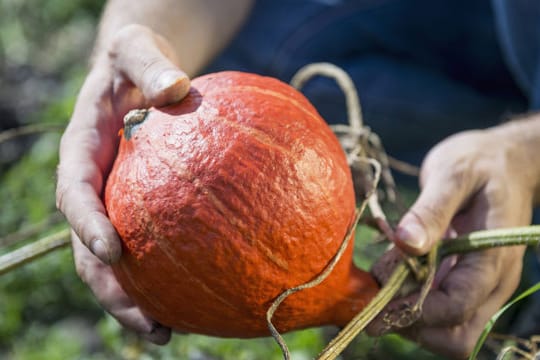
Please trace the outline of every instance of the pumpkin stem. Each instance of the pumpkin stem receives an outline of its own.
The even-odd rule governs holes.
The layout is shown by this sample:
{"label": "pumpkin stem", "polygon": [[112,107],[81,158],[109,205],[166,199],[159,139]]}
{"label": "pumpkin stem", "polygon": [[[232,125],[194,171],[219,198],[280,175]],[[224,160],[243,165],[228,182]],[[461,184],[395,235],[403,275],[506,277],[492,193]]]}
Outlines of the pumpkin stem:
{"label": "pumpkin stem", "polygon": [[124,128],[123,135],[126,140],[130,140],[133,134],[138,128],[146,119],[149,113],[149,109],[135,109],[130,111],[125,115],[123,120],[124,124]]}

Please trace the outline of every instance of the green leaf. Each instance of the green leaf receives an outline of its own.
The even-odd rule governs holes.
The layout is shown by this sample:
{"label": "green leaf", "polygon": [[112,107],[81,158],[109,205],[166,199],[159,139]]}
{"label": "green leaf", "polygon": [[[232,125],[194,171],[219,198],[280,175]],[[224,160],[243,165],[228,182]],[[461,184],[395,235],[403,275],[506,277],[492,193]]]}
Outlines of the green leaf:
{"label": "green leaf", "polygon": [[540,282],[539,282],[522,293],[516,297],[502,308],[496,313],[492,317],[488,322],[485,327],[481,335],[476,344],[474,349],[469,358],[469,360],[475,360],[479,353],[487,337],[494,325],[501,315],[513,305],[523,299],[540,290]]}

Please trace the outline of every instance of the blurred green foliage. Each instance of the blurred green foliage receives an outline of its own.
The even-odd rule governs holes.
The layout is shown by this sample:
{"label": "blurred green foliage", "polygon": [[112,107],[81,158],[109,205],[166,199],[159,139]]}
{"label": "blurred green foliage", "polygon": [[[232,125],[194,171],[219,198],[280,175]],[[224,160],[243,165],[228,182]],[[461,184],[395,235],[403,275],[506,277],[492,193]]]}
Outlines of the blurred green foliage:
{"label": "blurred green foliage", "polygon": [[40,72],[44,72],[49,74],[63,70],[67,67],[83,61],[88,56],[89,44],[94,35],[95,19],[99,16],[104,1],[88,0],[76,0],[72,1],[50,0],[45,2],[37,0],[1,0],[0,5],[0,52],[3,66],[27,65]]}
{"label": "blurred green foliage", "polygon": [[[99,307],[92,295],[76,274],[70,249],[63,249],[0,277],[0,358],[14,360],[63,359],[281,359],[281,352],[271,338],[249,340],[221,339],[195,335],[175,336],[168,346],[160,347],[149,344],[123,329]],[[92,0],[47,0],[1,0],[0,5],[0,69],[5,81],[0,83],[0,104],[11,105],[22,123],[40,122],[52,124],[67,124],[80,86],[85,76],[87,58],[103,2]],[[47,218],[55,212],[54,195],[59,133],[47,133],[35,137],[20,159],[0,175],[0,238]],[[375,341],[362,334],[343,357],[358,359],[434,359],[437,358],[396,336],[387,336]],[[285,335],[294,359],[309,359],[315,357],[334,333],[336,329],[309,329]],[[363,249],[354,259],[363,267],[367,267],[373,256],[381,248],[367,247],[365,242],[356,246]],[[357,233],[358,241],[373,237],[369,230]],[[65,225],[60,224],[38,234],[43,236]],[[0,256],[9,250],[0,248]]]}

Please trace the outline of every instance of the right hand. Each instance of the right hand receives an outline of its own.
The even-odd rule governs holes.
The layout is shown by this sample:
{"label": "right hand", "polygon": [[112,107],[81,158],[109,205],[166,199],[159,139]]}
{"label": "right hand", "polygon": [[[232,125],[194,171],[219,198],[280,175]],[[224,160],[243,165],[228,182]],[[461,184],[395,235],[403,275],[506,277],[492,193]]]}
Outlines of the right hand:
{"label": "right hand", "polygon": [[[430,151],[423,163],[420,176],[421,190],[418,198],[401,220],[396,230],[395,243],[404,251],[412,255],[424,255],[443,238],[470,233],[477,230],[527,226],[531,221],[534,194],[539,179],[533,165],[532,149],[524,143],[524,133],[531,130],[527,124],[518,122],[489,129],[463,132],[447,138]],[[403,309],[417,303],[420,295],[417,291],[392,301],[383,312],[369,325],[368,334],[378,336],[389,331],[396,331],[435,353],[454,359],[465,359],[471,353],[487,322],[511,297],[520,282],[523,255],[525,250],[523,246],[493,248],[445,258],[440,265],[433,284],[424,302],[419,317],[411,326],[403,328],[388,321],[388,314],[403,315]],[[382,261],[372,269],[377,278],[386,265]]]}
{"label": "right hand", "polygon": [[71,120],[61,139],[56,198],[58,207],[64,214],[73,230],[72,242],[76,269],[82,280],[90,287],[100,304],[123,325],[141,334],[148,340],[157,344],[167,343],[170,337],[170,329],[163,327],[143,314],[129,298],[119,285],[109,265],[117,261],[121,254],[121,243],[115,230],[108,218],[101,197],[108,174],[115,158],[119,140],[118,132],[122,125],[123,116],[131,109],[166,105],[180,100],[187,95],[190,85],[188,76],[179,69],[174,52],[165,39],[140,25],[129,25],[120,30],[103,53],[97,55],[93,66],[80,91]]}

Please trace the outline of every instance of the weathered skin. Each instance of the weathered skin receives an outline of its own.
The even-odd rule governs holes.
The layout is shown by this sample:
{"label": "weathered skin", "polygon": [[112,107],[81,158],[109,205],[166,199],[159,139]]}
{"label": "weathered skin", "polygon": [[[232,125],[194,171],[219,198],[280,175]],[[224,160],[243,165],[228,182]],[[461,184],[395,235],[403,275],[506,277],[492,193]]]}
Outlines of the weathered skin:
{"label": "weathered skin", "polygon": [[[179,104],[150,110],[142,123],[130,129],[130,139],[122,138],[118,155],[106,186],[105,201],[109,217],[123,240],[123,254],[119,263],[113,267],[118,280],[131,298],[151,317],[175,330],[227,337],[254,337],[268,335],[265,314],[272,301],[286,289],[306,282],[317,276],[337,251],[354,216],[354,194],[350,171],[339,143],[322,118],[302,95],[287,85],[274,79],[236,72],[223,72],[194,79],[189,95]],[[343,325],[365,306],[378,289],[372,276],[352,266],[352,242],[330,276],[317,287],[294,294],[281,305],[274,317],[275,326],[282,332],[325,324]]]}

